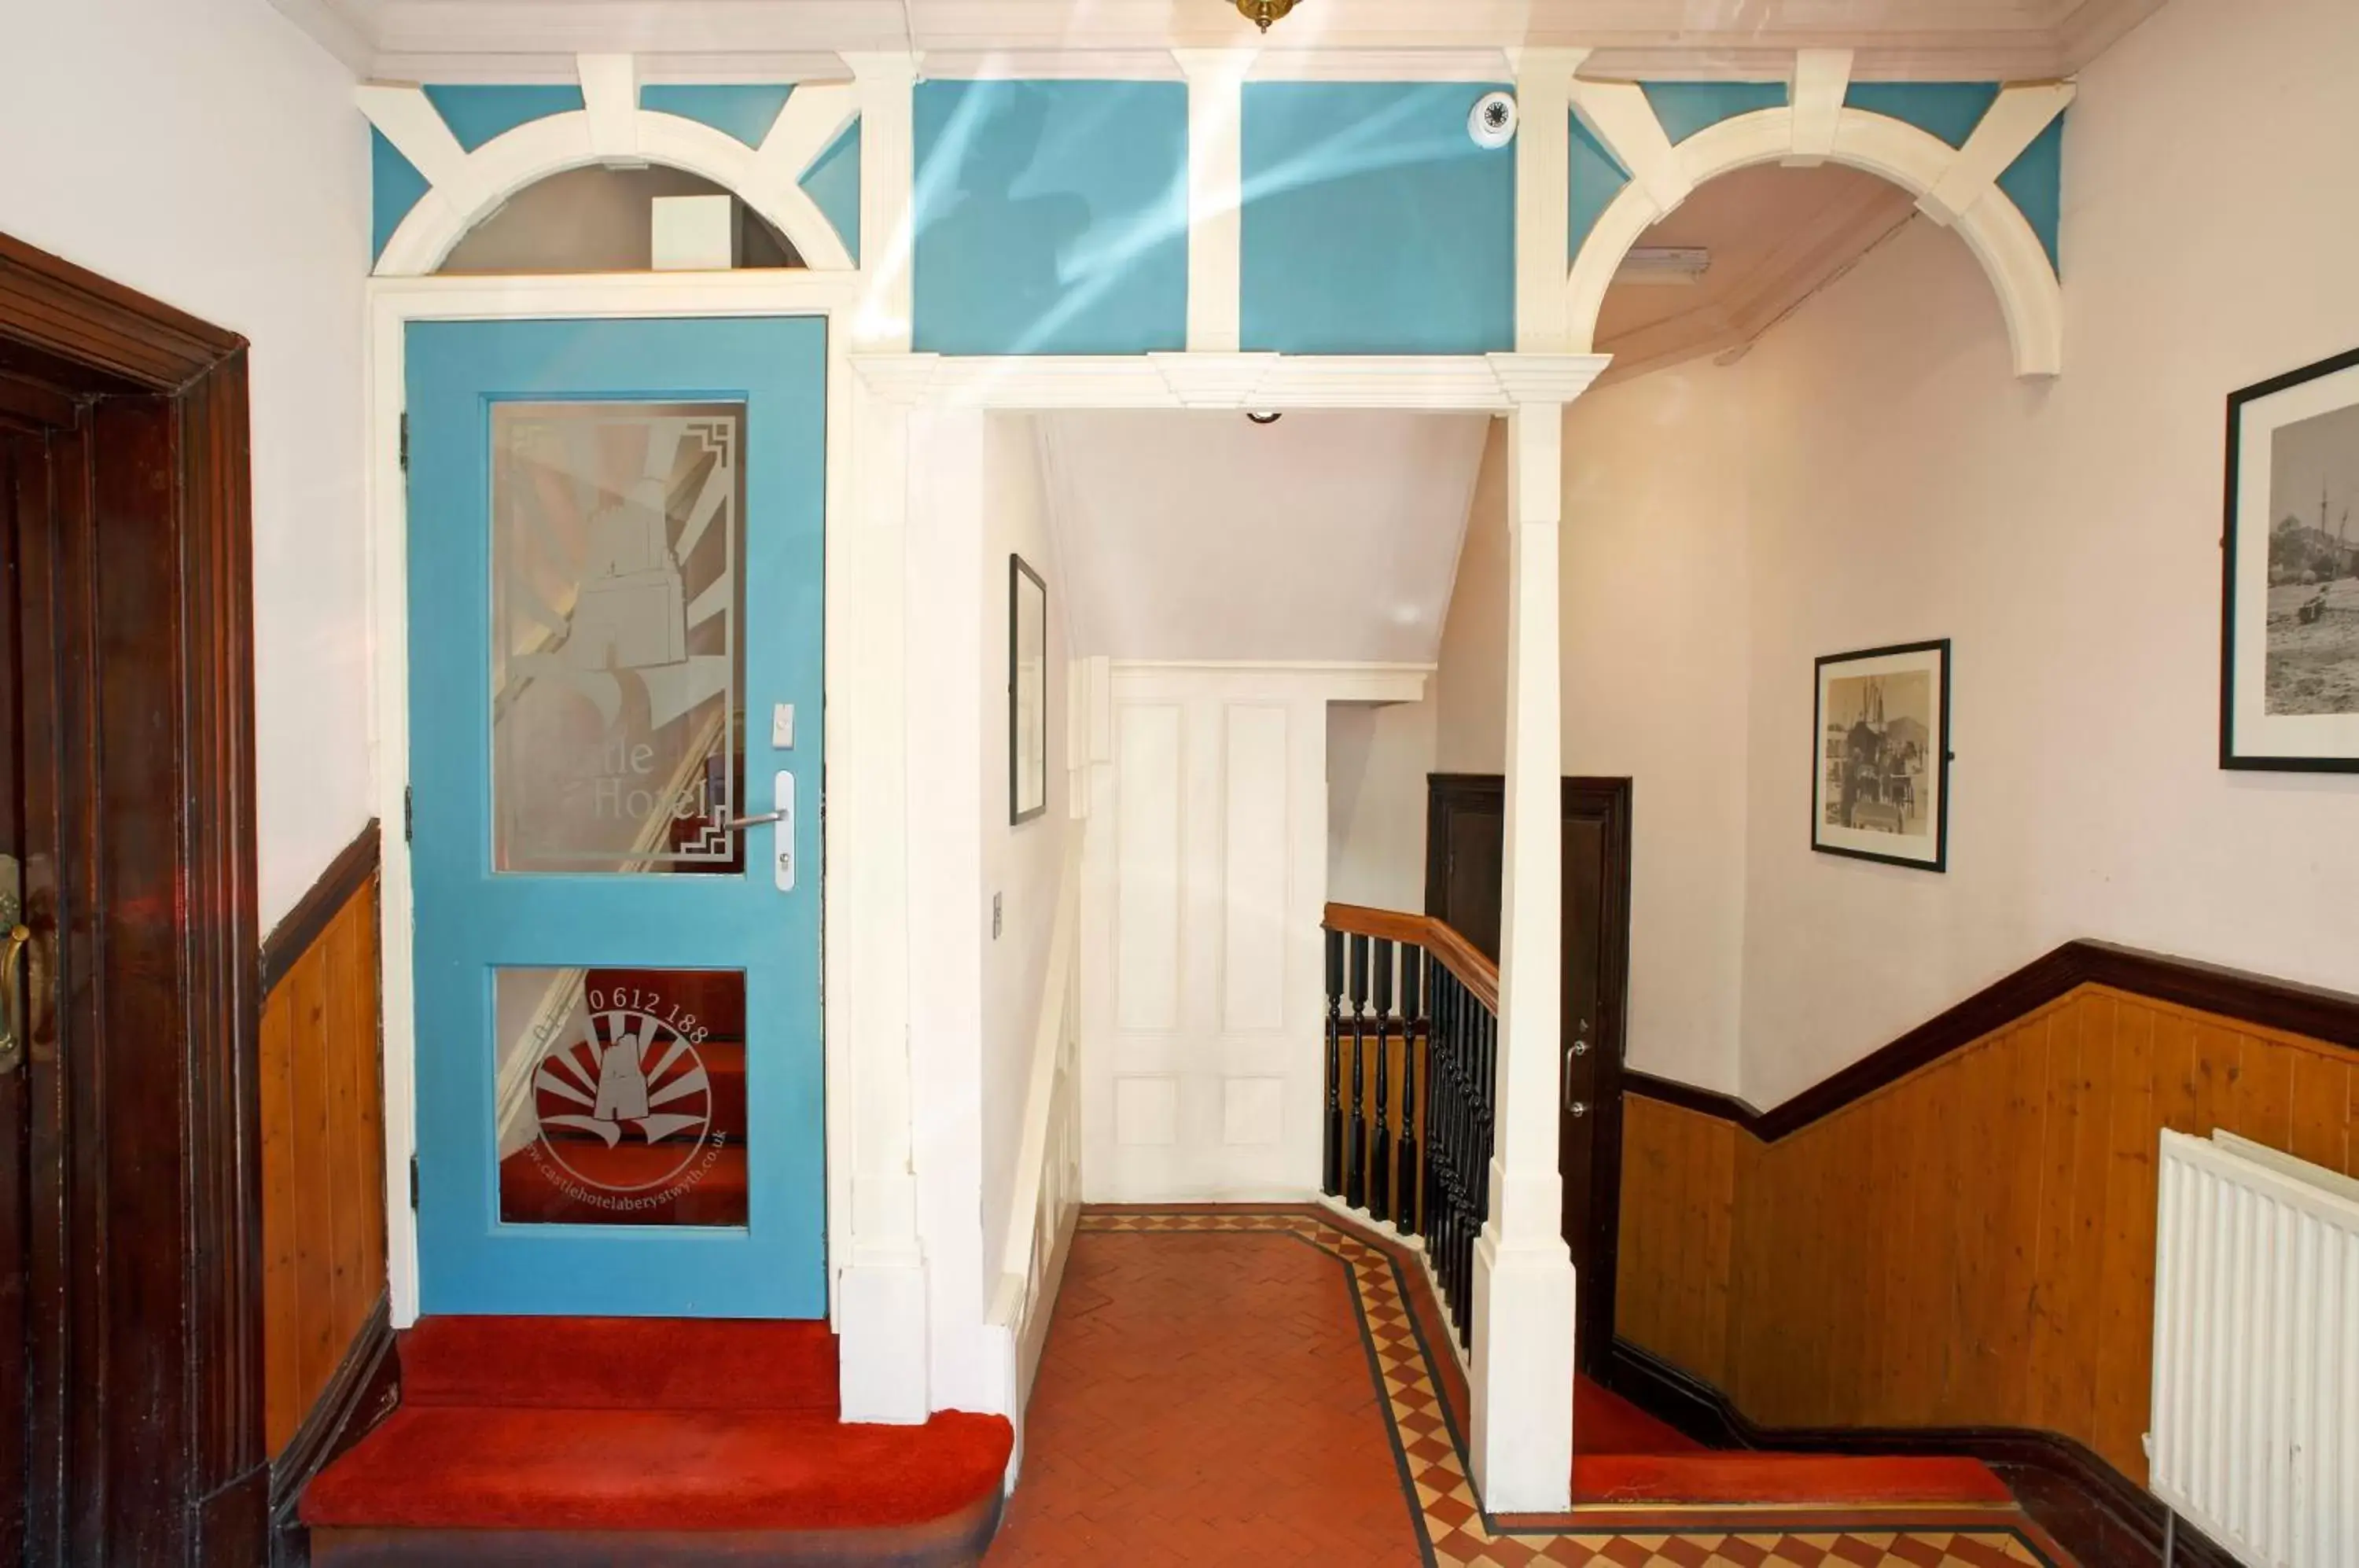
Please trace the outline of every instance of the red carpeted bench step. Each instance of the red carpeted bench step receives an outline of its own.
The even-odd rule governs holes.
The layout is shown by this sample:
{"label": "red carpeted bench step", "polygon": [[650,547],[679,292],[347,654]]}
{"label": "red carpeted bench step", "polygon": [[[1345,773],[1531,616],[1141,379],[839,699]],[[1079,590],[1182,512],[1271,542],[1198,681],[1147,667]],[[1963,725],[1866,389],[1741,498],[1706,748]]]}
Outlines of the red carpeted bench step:
{"label": "red carpeted bench step", "polygon": [[743,1410],[835,1414],[838,1380],[836,1343],[824,1322],[569,1317],[437,1316],[423,1319],[398,1339],[403,1407],[443,1406],[686,1410]]}
{"label": "red carpeted bench step", "polygon": [[300,1519],[314,1530],[682,1533],[848,1531],[915,1526],[982,1508],[994,1514],[1012,1445],[1013,1427],[1001,1417],[943,1411],[920,1427],[844,1425],[824,1413],[731,1410],[572,1410],[406,1405],[314,1480],[300,1499]]}
{"label": "red carpeted bench step", "polygon": [[1989,1468],[1977,1460],[1948,1457],[1806,1454],[1741,1452],[1576,1455],[1571,1486],[1575,1505],[1625,1504],[2012,1504],[2014,1496]]}

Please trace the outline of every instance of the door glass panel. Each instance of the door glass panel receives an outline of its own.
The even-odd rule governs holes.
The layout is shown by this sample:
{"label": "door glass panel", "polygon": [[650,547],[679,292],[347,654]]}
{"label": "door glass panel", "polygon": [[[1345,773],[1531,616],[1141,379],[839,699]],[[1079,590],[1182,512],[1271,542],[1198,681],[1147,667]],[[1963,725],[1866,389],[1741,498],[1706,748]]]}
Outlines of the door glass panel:
{"label": "door glass panel", "polygon": [[500,1219],[514,1224],[743,1226],[748,1220],[744,971],[507,968],[495,970]]}
{"label": "door glass panel", "polygon": [[699,403],[503,403],[493,405],[491,495],[494,870],[503,872],[604,874],[727,874],[742,870],[742,836],[725,829],[743,796],[742,590],[745,411],[742,405]]}

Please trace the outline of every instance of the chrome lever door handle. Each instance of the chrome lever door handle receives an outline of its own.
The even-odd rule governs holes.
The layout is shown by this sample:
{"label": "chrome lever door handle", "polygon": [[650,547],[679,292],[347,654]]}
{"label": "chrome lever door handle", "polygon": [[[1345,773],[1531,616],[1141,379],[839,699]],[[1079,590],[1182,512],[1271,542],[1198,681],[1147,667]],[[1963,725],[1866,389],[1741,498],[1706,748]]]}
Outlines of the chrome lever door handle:
{"label": "chrome lever door handle", "polygon": [[775,811],[770,812],[736,818],[725,822],[723,825],[723,831],[741,832],[756,827],[787,821],[791,813],[785,811]]}

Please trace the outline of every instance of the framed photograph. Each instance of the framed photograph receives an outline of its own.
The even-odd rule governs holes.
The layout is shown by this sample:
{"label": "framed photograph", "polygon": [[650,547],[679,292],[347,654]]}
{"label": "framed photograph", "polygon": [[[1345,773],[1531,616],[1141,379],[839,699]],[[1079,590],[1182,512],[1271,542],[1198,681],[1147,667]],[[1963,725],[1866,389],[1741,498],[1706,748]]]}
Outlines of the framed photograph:
{"label": "framed photograph", "polygon": [[2359,350],[2236,392],[2229,398],[2223,550],[2223,627],[2221,763],[2226,768],[2359,772]]}
{"label": "framed photograph", "polygon": [[1944,639],[1823,657],[1816,664],[1812,845],[1817,851],[1941,872],[1946,870],[1948,781],[1950,757],[1950,642]]}
{"label": "framed photograph", "polygon": [[1048,653],[1047,592],[1043,579],[1018,556],[1010,554],[1009,661],[1010,822],[1017,825],[1041,816],[1047,810],[1047,673]]}

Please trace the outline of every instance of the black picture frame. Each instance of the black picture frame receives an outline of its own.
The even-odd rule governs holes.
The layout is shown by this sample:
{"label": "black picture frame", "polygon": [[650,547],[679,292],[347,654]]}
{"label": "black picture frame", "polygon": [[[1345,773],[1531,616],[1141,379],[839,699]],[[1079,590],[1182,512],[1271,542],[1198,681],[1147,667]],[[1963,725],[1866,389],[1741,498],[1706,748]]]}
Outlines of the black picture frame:
{"label": "black picture frame", "polygon": [[[1951,746],[1951,687],[1952,648],[1951,639],[1940,638],[1825,655],[1815,660],[1813,677],[1810,846],[1814,852],[1941,874],[1948,870]],[[1934,732],[1926,742],[1926,775],[1933,780],[1931,856],[1879,851],[1856,839],[1849,843],[1829,840],[1830,830],[1857,834],[1859,828],[1827,822],[1827,790],[1830,761],[1825,705],[1831,671],[1842,666],[1883,663],[1921,655],[1936,666]]]}
{"label": "black picture frame", "polygon": [[[1009,554],[1008,665],[1009,822],[1018,826],[1045,815],[1048,809],[1048,607],[1046,581],[1017,554]],[[1027,631],[1037,627],[1037,644],[1027,648]]]}
{"label": "black picture frame", "polygon": [[[2240,540],[2245,539],[2241,493],[2248,464],[2257,454],[2246,452],[2245,415],[2252,406],[2323,378],[2359,369],[2359,349],[2354,349],[2234,391],[2227,397],[2222,550],[2222,615],[2219,766],[2225,770],[2319,773],[2359,773],[2359,743],[2345,754],[2309,754],[2239,746],[2236,694],[2239,631],[2238,602],[2243,585]],[[2273,525],[2264,517],[2259,525],[2265,531]]]}

